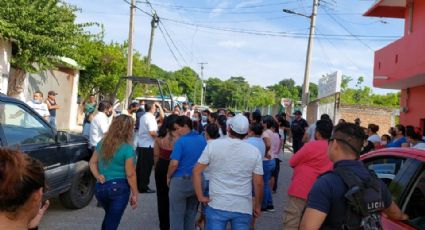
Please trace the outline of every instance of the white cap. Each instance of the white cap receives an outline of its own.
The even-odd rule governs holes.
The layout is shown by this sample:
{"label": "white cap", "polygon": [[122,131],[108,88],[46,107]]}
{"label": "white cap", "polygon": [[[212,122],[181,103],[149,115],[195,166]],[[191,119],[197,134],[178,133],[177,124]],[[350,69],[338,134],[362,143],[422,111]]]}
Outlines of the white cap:
{"label": "white cap", "polygon": [[249,122],[247,118],[243,115],[241,114],[239,114],[237,115],[228,121],[229,125],[229,128],[235,132],[243,135],[248,133],[249,126]]}

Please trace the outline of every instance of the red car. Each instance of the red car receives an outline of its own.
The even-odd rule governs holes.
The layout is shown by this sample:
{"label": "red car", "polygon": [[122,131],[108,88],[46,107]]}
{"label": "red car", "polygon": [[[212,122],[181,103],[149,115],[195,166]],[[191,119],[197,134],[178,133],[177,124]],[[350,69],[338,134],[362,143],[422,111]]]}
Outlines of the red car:
{"label": "red car", "polygon": [[425,229],[425,150],[409,148],[386,148],[363,155],[361,159],[368,168],[375,171],[379,177],[388,185],[394,200],[398,205],[409,217],[409,221],[395,221],[382,216],[382,222],[384,230],[413,229]]}

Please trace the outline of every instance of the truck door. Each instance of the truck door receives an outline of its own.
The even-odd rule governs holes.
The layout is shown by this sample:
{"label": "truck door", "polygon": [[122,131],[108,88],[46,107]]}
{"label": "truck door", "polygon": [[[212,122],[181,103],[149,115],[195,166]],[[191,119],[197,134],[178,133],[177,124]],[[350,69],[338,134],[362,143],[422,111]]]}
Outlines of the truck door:
{"label": "truck door", "polygon": [[59,146],[56,142],[55,133],[45,120],[35,112],[23,104],[18,104],[10,102],[0,102],[0,107],[3,108],[2,114],[2,118],[0,121],[0,132],[3,137],[2,144],[7,147],[21,150],[28,155],[41,161],[44,165],[47,183],[47,190],[51,190],[62,189],[65,185],[69,168],[69,165],[65,164],[61,159],[59,151]]}

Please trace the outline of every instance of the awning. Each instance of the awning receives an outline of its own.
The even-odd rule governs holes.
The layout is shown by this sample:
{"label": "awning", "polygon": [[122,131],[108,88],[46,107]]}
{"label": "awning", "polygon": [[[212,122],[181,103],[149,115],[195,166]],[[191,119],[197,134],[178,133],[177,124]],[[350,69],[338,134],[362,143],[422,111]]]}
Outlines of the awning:
{"label": "awning", "polygon": [[397,18],[405,18],[405,14],[406,4],[408,0],[377,0],[373,6],[363,15],[365,16],[376,17]]}

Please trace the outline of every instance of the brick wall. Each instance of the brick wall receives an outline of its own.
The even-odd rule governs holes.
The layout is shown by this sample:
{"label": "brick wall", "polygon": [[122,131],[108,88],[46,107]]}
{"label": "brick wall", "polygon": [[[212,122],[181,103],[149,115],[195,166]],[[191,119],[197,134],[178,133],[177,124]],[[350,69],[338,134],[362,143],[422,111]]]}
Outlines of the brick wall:
{"label": "brick wall", "polygon": [[339,111],[339,117],[349,122],[354,122],[355,118],[360,118],[361,122],[361,126],[366,127],[371,123],[378,125],[380,128],[378,132],[379,135],[387,134],[389,128],[395,125],[395,110],[387,108],[378,108],[361,105],[341,105]]}

